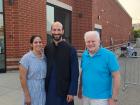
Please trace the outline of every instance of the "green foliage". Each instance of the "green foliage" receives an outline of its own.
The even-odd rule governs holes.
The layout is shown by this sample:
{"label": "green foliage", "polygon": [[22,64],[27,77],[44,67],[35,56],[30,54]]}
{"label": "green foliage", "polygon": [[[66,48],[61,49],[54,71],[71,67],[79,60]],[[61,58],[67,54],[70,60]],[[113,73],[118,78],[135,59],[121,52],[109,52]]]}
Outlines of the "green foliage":
{"label": "green foliage", "polygon": [[140,38],[140,29],[138,30],[133,30],[134,38]]}

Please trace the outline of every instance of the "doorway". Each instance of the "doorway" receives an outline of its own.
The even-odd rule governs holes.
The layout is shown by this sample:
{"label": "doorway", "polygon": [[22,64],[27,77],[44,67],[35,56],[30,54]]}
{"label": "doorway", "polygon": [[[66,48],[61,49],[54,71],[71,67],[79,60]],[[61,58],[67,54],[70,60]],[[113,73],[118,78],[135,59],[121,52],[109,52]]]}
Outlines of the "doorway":
{"label": "doorway", "polygon": [[3,11],[3,0],[0,0],[0,73],[2,73],[6,72],[5,59],[5,41],[4,28],[4,24]]}

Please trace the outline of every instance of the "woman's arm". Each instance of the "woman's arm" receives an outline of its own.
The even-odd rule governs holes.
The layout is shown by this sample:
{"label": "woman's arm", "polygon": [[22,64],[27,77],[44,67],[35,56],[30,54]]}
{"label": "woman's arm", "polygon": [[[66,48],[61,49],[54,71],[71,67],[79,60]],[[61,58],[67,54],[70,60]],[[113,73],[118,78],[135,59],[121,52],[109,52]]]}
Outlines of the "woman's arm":
{"label": "woman's arm", "polygon": [[25,97],[25,105],[31,105],[31,99],[30,95],[27,84],[27,70],[21,65],[19,66],[20,80],[21,84]]}

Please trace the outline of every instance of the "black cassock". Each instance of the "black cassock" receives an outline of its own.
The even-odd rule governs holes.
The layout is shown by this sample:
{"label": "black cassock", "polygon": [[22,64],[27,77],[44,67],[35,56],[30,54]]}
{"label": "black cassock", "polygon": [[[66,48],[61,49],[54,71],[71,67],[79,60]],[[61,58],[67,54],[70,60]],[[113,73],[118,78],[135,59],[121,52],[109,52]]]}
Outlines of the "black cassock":
{"label": "black cassock", "polygon": [[[57,69],[55,64],[54,62],[53,67],[51,71],[51,76],[49,81],[48,92],[46,94],[46,105],[74,105],[74,102],[73,101],[69,103],[66,101],[66,96],[59,96],[57,95],[56,86],[56,69]],[[71,76],[77,75],[77,70],[74,69],[77,69],[78,63],[77,57],[75,49],[72,48],[71,51],[70,56],[71,54],[70,58],[72,62],[71,65]],[[73,94],[73,91],[77,90],[77,86],[73,86],[75,85],[72,80],[70,83],[69,94],[70,96],[72,92]],[[65,73],[64,74],[65,76]]]}

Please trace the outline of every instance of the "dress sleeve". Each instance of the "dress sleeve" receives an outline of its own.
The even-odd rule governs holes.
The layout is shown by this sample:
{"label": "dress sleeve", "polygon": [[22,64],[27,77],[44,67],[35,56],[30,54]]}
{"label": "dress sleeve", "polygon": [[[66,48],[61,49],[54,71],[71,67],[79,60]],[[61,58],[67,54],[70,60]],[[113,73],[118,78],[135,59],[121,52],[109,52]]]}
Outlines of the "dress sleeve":
{"label": "dress sleeve", "polygon": [[28,57],[25,55],[24,55],[19,62],[19,64],[21,64],[27,71],[29,68],[29,57]]}
{"label": "dress sleeve", "polygon": [[71,59],[71,78],[69,91],[69,95],[77,95],[78,81],[79,73],[79,69],[78,58],[76,50],[73,48],[71,50],[70,61]]}

